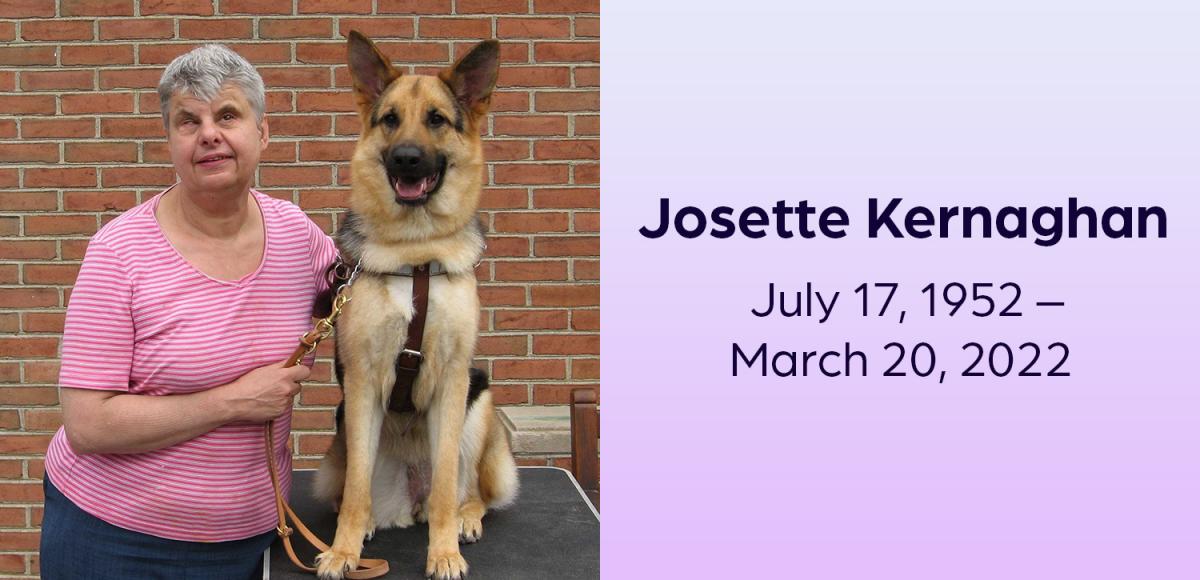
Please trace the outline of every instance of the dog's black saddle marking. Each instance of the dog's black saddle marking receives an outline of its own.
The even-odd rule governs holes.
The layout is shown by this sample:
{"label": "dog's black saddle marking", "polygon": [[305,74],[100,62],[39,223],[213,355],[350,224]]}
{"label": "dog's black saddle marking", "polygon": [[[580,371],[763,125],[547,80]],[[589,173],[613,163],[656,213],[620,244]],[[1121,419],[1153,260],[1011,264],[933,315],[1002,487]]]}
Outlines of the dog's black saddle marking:
{"label": "dog's black saddle marking", "polygon": [[[466,405],[468,412],[481,394],[489,388],[490,380],[486,371],[472,367],[469,371],[469,385]],[[339,357],[335,355],[335,373],[339,385],[343,385],[344,369]],[[336,427],[338,431],[342,430],[344,417],[344,402],[339,404],[336,411]],[[411,412],[416,411],[411,399],[411,392],[403,399],[407,401],[406,410],[388,409],[394,412]]]}

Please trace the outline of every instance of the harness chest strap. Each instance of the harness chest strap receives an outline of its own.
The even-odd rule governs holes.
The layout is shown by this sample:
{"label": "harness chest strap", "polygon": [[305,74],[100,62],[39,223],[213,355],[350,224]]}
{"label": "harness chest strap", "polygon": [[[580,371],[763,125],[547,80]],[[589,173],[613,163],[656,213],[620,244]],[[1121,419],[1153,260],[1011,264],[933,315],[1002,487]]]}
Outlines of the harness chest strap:
{"label": "harness chest strap", "polygon": [[398,357],[396,365],[396,382],[389,401],[389,410],[397,412],[408,412],[415,411],[411,395],[413,386],[423,361],[422,347],[423,335],[428,307],[429,290],[431,270],[430,263],[412,267],[412,288],[414,312],[408,328],[407,337],[404,347]]}

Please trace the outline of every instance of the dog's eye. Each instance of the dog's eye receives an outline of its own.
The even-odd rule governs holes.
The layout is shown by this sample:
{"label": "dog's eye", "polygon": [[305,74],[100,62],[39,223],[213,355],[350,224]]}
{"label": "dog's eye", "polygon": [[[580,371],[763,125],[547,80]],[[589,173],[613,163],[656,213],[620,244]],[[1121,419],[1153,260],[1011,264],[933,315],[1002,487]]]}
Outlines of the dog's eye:
{"label": "dog's eye", "polygon": [[382,117],[381,121],[390,128],[396,128],[399,124],[399,118],[394,112],[390,112],[383,117]]}
{"label": "dog's eye", "polygon": [[431,111],[428,116],[427,123],[432,127],[439,127],[443,125],[447,122],[447,119],[437,111]]}

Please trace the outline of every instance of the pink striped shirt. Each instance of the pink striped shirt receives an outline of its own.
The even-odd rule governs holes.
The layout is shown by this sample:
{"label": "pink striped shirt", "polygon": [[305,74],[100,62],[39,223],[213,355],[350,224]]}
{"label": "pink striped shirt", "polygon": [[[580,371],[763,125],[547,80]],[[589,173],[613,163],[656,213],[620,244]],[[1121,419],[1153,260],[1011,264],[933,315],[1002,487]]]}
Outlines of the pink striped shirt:
{"label": "pink striped shirt", "polygon": [[[221,281],[204,275],[177,253],[164,236],[154,215],[161,193],[110,222],[92,238],[70,298],[62,344],[61,387],[112,390],[144,395],[164,395],[190,393],[229,383],[252,369],[284,360],[296,346],[298,337],[309,329],[314,296],[326,287],[322,274],[337,254],[333,242],[293,204],[252,191],[262,213],[266,235],[264,256],[258,270],[237,281]],[[241,539],[275,528],[276,516],[263,446],[262,424],[234,423],[165,449],[136,454],[76,454],[60,428],[46,452],[46,469],[53,483],[70,499],[87,512],[120,527],[170,539],[211,542]],[[291,412],[275,422],[275,451],[285,490],[290,484],[291,457],[286,447],[291,421]]]}

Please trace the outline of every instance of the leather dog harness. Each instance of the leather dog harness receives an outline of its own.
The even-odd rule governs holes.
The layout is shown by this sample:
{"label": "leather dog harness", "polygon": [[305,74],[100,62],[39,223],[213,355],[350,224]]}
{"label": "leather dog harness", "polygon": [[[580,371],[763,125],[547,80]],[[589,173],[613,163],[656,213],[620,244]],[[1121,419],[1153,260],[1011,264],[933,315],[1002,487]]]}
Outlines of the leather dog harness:
{"label": "leather dog harness", "polygon": [[[396,361],[396,383],[389,402],[389,410],[399,412],[415,412],[411,397],[412,388],[423,360],[422,347],[423,334],[428,306],[430,275],[446,274],[446,269],[438,262],[415,266],[406,266],[395,272],[384,273],[395,276],[412,276],[413,282],[414,315],[409,324],[406,342]],[[292,529],[288,524],[289,517],[302,536],[320,552],[330,551],[330,546],[319,539],[302,522],[283,497],[274,456],[273,421],[269,421],[265,428],[266,454],[271,479],[274,490],[279,524],[277,530],[289,557],[295,566],[310,573],[316,574],[316,568],[308,566],[300,561],[291,544]],[[347,275],[342,275],[345,265],[338,261],[330,269],[332,286],[337,285],[328,314],[315,324],[314,328],[300,338],[300,343],[285,363],[285,367],[294,366],[315,349],[320,342],[332,334],[335,321],[350,298],[347,292],[361,270],[361,262]],[[388,561],[381,559],[360,559],[357,569],[346,572],[344,577],[351,580],[367,580],[386,575],[389,570]],[[319,297],[314,314],[324,314],[323,297]]]}

